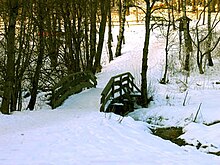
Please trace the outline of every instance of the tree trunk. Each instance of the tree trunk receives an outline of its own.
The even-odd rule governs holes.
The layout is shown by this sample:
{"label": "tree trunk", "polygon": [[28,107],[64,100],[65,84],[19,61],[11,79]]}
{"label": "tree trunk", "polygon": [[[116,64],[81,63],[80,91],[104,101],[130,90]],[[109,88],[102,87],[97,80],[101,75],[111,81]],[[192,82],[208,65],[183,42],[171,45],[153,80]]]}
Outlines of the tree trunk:
{"label": "tree trunk", "polygon": [[[71,17],[72,21],[72,28],[70,35],[71,33],[71,39],[73,43],[73,48],[74,50],[72,55],[74,60],[74,72],[79,72],[81,70],[80,67],[81,49],[81,47],[80,47],[83,36],[82,33],[83,30],[82,25],[82,13],[81,15],[82,10],[83,10],[81,6],[79,7],[77,3],[74,0],[72,3],[71,10],[74,14],[73,13]],[[84,64],[82,63],[81,63],[82,65]]]}
{"label": "tree trunk", "polygon": [[207,54],[208,62],[209,67],[210,66],[214,66],[214,64],[212,59],[211,50],[210,52],[212,39],[212,34],[211,19],[211,5],[209,2],[208,7],[208,26],[207,24],[208,28],[207,26],[209,35],[208,38],[207,42],[208,56]]}
{"label": "tree trunk", "polygon": [[95,58],[95,61],[94,66],[95,72],[100,72],[101,70],[101,63],[100,65],[101,60],[102,48],[103,50],[104,36],[106,27],[107,17],[108,8],[108,4],[107,4],[108,2],[104,0],[102,0],[101,3],[101,21],[99,31],[99,38],[97,50]]}
{"label": "tree trunk", "polygon": [[85,44],[85,49],[86,63],[86,69],[90,69],[92,68],[88,66],[90,66],[90,58],[89,43],[89,30],[88,17],[86,12],[85,21],[84,25],[85,23],[85,29],[84,27],[85,33],[84,31],[85,35],[85,42],[84,40]]}
{"label": "tree trunk", "polygon": [[109,62],[113,60],[112,43],[113,41],[112,30],[112,24],[111,9],[111,1],[109,1],[108,4],[108,44],[109,58]]}
{"label": "tree trunk", "polygon": [[192,0],[192,11],[195,12],[196,10],[196,2],[195,1],[197,0]]}
{"label": "tree trunk", "polygon": [[174,10],[175,2],[174,1],[176,0],[172,0],[171,13],[172,11],[172,24],[174,31],[176,29],[175,22],[175,17]]}
{"label": "tree trunk", "polygon": [[17,110],[17,108],[18,102],[22,101],[18,99],[20,99],[19,96],[22,93],[21,88],[22,80],[23,76],[26,66],[24,62],[26,60],[24,60],[26,56],[23,52],[25,46],[25,41],[28,37],[27,38],[25,34],[24,36],[26,29],[25,24],[25,20],[27,15],[26,14],[27,10],[26,12],[27,7],[24,4],[21,10],[21,15],[19,21],[19,26],[20,28],[18,32],[17,39],[19,43],[18,51],[17,56],[15,63],[16,63],[15,72],[15,77],[13,94],[12,98],[11,107],[11,111],[20,110],[22,110],[18,108]]}
{"label": "tree trunk", "polygon": [[203,64],[202,66],[203,60],[203,56],[200,49],[201,45],[200,47],[201,41],[199,39],[199,28],[197,24],[196,25],[196,34],[197,44],[196,42],[197,46],[197,57],[196,55],[197,60],[197,64],[199,71],[200,74],[203,74],[204,73],[203,68]]}
{"label": "tree trunk", "polygon": [[54,68],[57,66],[58,49],[57,46],[59,37],[60,39],[60,34],[57,33],[59,32],[56,28],[57,25],[56,14],[53,13],[54,8],[53,4],[50,4],[50,2],[47,2],[47,10],[48,16],[46,16],[46,24],[48,35],[49,35],[46,43],[48,44],[48,54],[50,59],[51,67]]}
{"label": "tree trunk", "polygon": [[177,8],[177,12],[180,13],[181,11],[181,0],[178,0],[178,1],[177,5],[178,3]]}
{"label": "tree trunk", "polygon": [[16,24],[16,20],[18,13],[18,0],[10,0],[8,4],[9,10],[9,22],[7,30],[6,39],[7,37],[7,47],[6,45],[7,53],[7,58],[6,71],[6,75],[4,85],[4,91],[2,103],[1,108],[1,112],[4,114],[10,114],[11,102],[13,92],[15,71],[15,34]]}
{"label": "tree trunk", "polygon": [[126,0],[124,0],[123,3],[122,13],[121,18],[121,22],[119,19],[120,23],[120,27],[119,31],[118,40],[117,44],[116,51],[115,55],[116,57],[121,56],[122,43],[124,39],[124,31],[125,27],[126,13]]}
{"label": "tree trunk", "polygon": [[93,65],[93,61],[96,53],[96,33],[97,35],[96,28],[96,22],[97,6],[97,0],[92,0],[91,8],[90,23],[90,57],[88,69],[91,70],[92,70]]}
{"label": "tree trunk", "polygon": [[141,80],[141,93],[142,105],[143,107],[147,107],[148,105],[148,96],[147,79],[148,61],[149,46],[150,36],[150,25],[151,11],[150,0],[146,0],[146,6],[145,23],[145,39],[143,51],[142,65]]}
{"label": "tree trunk", "polygon": [[[203,26],[205,23],[206,11],[205,13],[204,11],[203,16]],[[205,11],[206,5],[206,0],[203,0],[203,5]]]}
{"label": "tree trunk", "polygon": [[168,24],[166,36],[166,40],[165,51],[166,55],[165,56],[165,66],[163,78],[161,79],[160,83],[165,84],[168,82],[167,76],[168,68],[168,62],[169,48],[168,50],[169,42],[170,29],[171,25],[171,15],[170,8],[168,8],[168,22],[169,20]]}
{"label": "tree trunk", "polygon": [[[18,104],[13,106],[17,106],[17,109],[15,110],[21,111],[22,109],[22,91],[23,77],[26,70],[29,64],[30,64],[31,58],[33,55],[35,44],[30,44],[31,41],[33,36],[35,25],[33,27],[33,20],[31,20],[34,14],[31,12],[28,15],[28,10],[31,11],[34,11],[32,10],[33,4],[31,3],[29,4],[27,4],[23,5],[22,15],[20,23],[20,36],[18,36],[19,41],[18,58],[16,62],[16,72],[15,89],[16,87],[14,94],[15,92],[15,96],[17,103]],[[26,24],[25,21],[26,17],[28,17],[30,18],[30,22]]]}
{"label": "tree trunk", "polygon": [[119,21],[119,25],[121,28],[122,16],[122,0],[118,0],[118,11]]}
{"label": "tree trunk", "polygon": [[185,49],[185,53],[186,53],[185,57],[185,61],[184,70],[188,71],[189,73],[190,69],[190,52],[192,52],[192,46],[189,30],[189,28],[187,24],[189,24],[189,22],[187,22],[186,9],[186,0],[183,0],[183,26],[184,33]]}
{"label": "tree trunk", "polygon": [[33,110],[34,109],[37,97],[37,93],[39,81],[40,76],[41,72],[42,64],[44,56],[44,13],[45,15],[43,8],[44,10],[44,8],[43,4],[44,0],[40,0],[38,5],[39,9],[38,18],[39,38],[39,43],[38,48],[39,52],[37,62],[35,71],[34,76],[32,82],[31,96],[27,109]]}
{"label": "tree trunk", "polygon": [[200,53],[200,46],[199,35],[198,26],[196,26],[196,32],[197,46],[197,57],[196,55],[197,59],[197,65],[199,69],[200,74],[202,72],[204,71],[200,69],[202,69],[202,66],[201,68],[202,65],[200,61],[203,59],[199,57],[203,55]]}

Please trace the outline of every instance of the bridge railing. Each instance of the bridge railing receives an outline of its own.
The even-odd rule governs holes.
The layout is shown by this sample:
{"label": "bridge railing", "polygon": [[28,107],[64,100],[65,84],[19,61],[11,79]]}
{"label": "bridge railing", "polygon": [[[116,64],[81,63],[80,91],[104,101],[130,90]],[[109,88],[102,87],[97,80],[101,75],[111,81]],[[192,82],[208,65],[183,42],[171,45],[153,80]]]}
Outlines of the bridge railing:
{"label": "bridge railing", "polygon": [[136,86],[134,82],[134,78],[131,74],[130,72],[126,72],[112,77],[111,78],[103,90],[101,94],[101,104],[100,111],[103,112],[104,112],[107,107],[105,106],[108,106],[108,102],[115,98],[119,97],[125,94],[125,93],[129,93],[137,91],[137,92],[141,92],[137,86]]}
{"label": "bridge railing", "polygon": [[69,75],[65,77],[53,87],[52,92],[51,101],[50,103],[53,109],[61,105],[70,95],[81,92],[84,88],[87,88],[96,87],[97,83],[96,78],[91,72],[77,72],[79,73],[74,73]]}

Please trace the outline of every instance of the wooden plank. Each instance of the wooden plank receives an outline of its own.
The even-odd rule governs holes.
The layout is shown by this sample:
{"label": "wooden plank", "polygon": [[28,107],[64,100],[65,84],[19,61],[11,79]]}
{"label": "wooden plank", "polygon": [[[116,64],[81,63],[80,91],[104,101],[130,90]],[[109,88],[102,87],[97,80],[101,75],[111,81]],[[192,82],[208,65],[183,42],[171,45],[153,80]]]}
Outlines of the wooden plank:
{"label": "wooden plank", "polygon": [[112,93],[110,91],[108,94],[104,95],[102,93],[101,102],[100,103],[102,104],[106,101],[104,100],[108,100],[112,97]]}
{"label": "wooden plank", "polygon": [[113,78],[111,78],[103,90],[101,94],[106,95],[106,93],[108,93],[112,86],[113,80]]}
{"label": "wooden plank", "polygon": [[117,77],[122,77],[122,76],[130,74],[128,73],[130,72],[126,72],[112,77],[114,79],[119,78]]}
{"label": "wooden plank", "polygon": [[134,82],[131,82],[133,86],[137,91],[141,93],[141,91],[136,85]]}

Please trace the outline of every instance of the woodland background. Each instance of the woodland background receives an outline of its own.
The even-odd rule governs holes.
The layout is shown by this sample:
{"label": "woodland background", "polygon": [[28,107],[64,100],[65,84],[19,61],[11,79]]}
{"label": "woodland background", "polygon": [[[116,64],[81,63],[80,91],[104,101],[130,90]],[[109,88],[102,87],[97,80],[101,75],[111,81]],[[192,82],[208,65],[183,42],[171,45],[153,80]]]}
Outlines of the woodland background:
{"label": "woodland background", "polygon": [[[191,68],[190,62],[192,53],[196,54],[196,62],[199,69],[199,73],[203,74],[205,71],[204,65],[208,62],[210,66],[214,65],[212,58],[212,53],[216,48],[220,40],[216,32],[216,28],[220,20],[218,15],[220,8],[220,2],[217,0],[163,0],[159,1],[153,0],[140,1],[136,0],[70,0],[63,1],[57,0],[1,0],[0,15],[1,20],[0,51],[0,80],[1,112],[4,114],[9,114],[14,111],[21,111],[23,108],[33,110],[35,106],[37,95],[39,91],[51,91],[52,87],[64,77],[73,73],[85,71],[90,71],[94,74],[101,71],[102,50],[106,32],[108,39],[108,47],[109,61],[121,55],[122,46],[125,42],[124,30],[126,22],[126,15],[134,14],[136,23],[141,22],[146,24],[145,39],[143,54],[141,80],[141,87],[143,102],[143,106],[147,106],[148,99],[147,88],[147,69],[148,49],[150,38],[150,32],[157,26],[164,26],[168,27],[166,32],[167,40],[166,54],[168,59],[169,45],[169,39],[172,30],[178,29],[180,40],[184,46],[178,48],[179,52],[179,58],[182,62],[182,70],[189,76]],[[111,28],[116,21],[119,25],[118,42],[114,55],[111,49],[112,38]],[[168,63],[166,63],[164,75],[161,79],[161,83],[168,83],[167,73]],[[22,99],[27,96],[31,96],[27,107],[22,107]],[[192,28],[189,24],[192,20],[197,20],[192,34]],[[187,19],[188,13],[195,18]],[[182,17],[183,19],[175,21]]]}

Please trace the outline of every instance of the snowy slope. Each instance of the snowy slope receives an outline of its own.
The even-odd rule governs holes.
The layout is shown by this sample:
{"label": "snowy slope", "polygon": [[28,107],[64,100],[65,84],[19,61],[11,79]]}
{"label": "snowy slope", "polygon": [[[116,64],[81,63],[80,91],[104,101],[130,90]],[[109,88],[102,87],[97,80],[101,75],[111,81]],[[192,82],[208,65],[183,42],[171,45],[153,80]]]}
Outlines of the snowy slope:
{"label": "snowy slope", "polygon": [[[102,73],[98,74],[98,84],[97,88],[86,90],[79,94],[69,97],[62,106],[52,111],[46,107],[32,112],[28,111],[17,112],[10,116],[0,115],[0,164],[5,165],[107,165],[183,165],[187,164],[194,165],[216,165],[220,164],[220,158],[216,156],[202,152],[193,147],[180,147],[168,141],[152,135],[146,122],[136,121],[130,117],[120,118],[122,117],[112,114],[99,113],[100,93],[110,77],[118,73],[129,71],[138,79],[140,71],[140,62],[142,57],[142,53],[144,37],[144,26],[135,26],[126,27],[126,44],[123,49],[123,55],[112,62],[104,66]],[[193,143],[199,138],[201,143],[208,141],[219,149],[219,124],[210,127],[184,120],[189,118],[192,112],[196,113],[199,103],[203,102],[200,118],[208,122],[217,121],[220,117],[218,111],[219,103],[215,100],[207,103],[204,101],[219,98],[219,90],[206,91],[194,90],[189,92],[191,100],[189,100],[187,106],[183,107],[181,105],[184,94],[177,92],[170,92],[171,86],[164,87],[156,86],[158,94],[156,94],[155,101],[150,108],[138,110],[131,114],[134,118],[145,121],[151,115],[167,118],[159,123],[165,126],[174,125],[184,125],[186,134],[182,135],[184,139]],[[151,41],[149,76],[153,82],[158,84],[157,80],[161,78],[161,73],[163,57],[163,43],[153,35]],[[170,97],[169,102],[165,98],[167,93]],[[210,132],[212,136],[207,136]],[[159,89],[163,90],[160,93]],[[117,26],[114,30],[117,30]]]}

